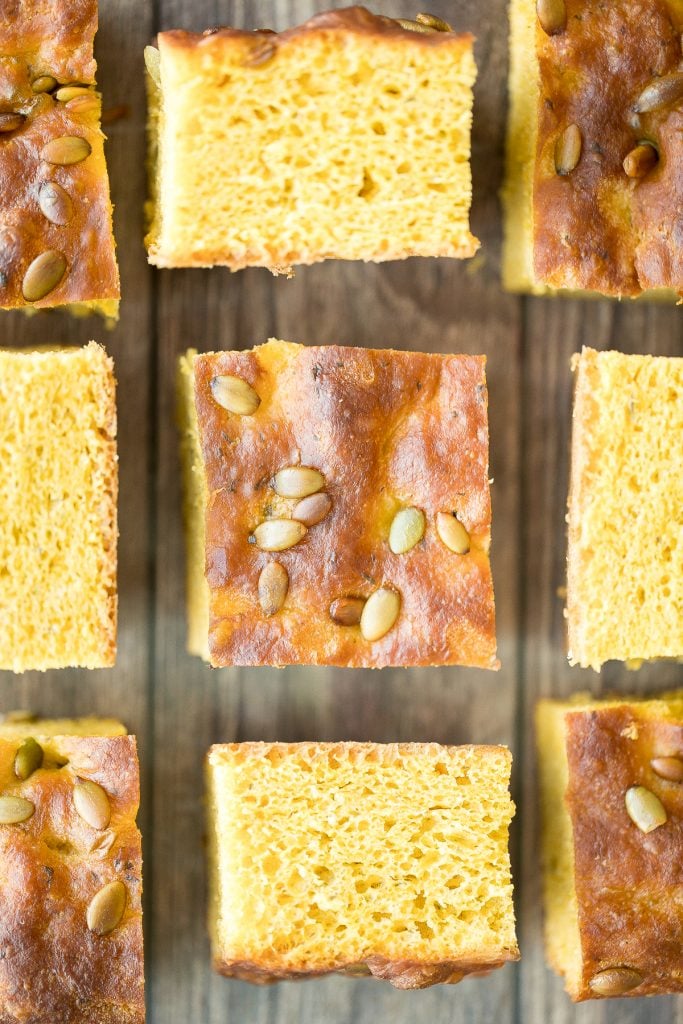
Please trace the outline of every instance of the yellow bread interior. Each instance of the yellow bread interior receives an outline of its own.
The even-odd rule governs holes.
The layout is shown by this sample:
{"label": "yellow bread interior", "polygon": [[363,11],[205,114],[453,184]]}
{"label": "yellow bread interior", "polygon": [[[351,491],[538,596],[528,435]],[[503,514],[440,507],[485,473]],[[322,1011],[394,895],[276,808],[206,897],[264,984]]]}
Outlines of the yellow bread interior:
{"label": "yellow bread interior", "polygon": [[209,589],[205,574],[205,517],[207,498],[206,478],[200,445],[194,395],[194,376],[192,366],[196,351],[190,350],[179,360],[177,380],[177,403],[183,490],[183,511],[186,560],[187,650],[209,662],[210,656],[208,645],[209,625]]}
{"label": "yellow bread interior", "polygon": [[459,960],[481,965],[517,958],[507,832],[514,809],[508,791],[511,755],[501,747],[441,747],[435,744],[303,744],[238,744],[212,747],[207,761],[211,862],[210,929],[217,966],[248,962],[266,971],[330,971],[361,963],[370,956],[429,963]]}
{"label": "yellow bread interior", "polygon": [[565,715],[572,712],[589,712],[596,709],[628,705],[636,716],[645,719],[683,719],[683,689],[651,700],[628,697],[593,701],[588,694],[580,693],[566,701],[541,700],[536,709],[536,735],[538,754],[542,828],[541,851],[543,868],[544,932],[546,955],[553,968],[563,976],[568,993],[576,998],[582,991],[583,956],[579,930],[578,904],[575,887],[573,827],[565,802],[568,779]]}
{"label": "yellow bread interior", "polygon": [[409,32],[380,33],[318,28],[279,37],[274,58],[255,60],[254,51],[268,45],[269,37],[250,33],[218,34],[199,41],[162,32],[158,50],[149,47],[146,54],[150,100],[150,230],[146,241],[151,262],[159,266],[258,265],[277,271],[330,258],[382,261],[416,255],[470,257],[479,245],[468,229],[471,198],[470,135],[473,85],[476,73],[471,38],[452,35],[428,43]]}
{"label": "yellow bread interior", "polygon": [[576,384],[569,501],[568,588],[567,599],[570,663],[597,669],[609,659],[630,661],[683,656],[683,471],[683,358],[630,355],[586,349],[575,360]]}
{"label": "yellow bread interior", "polygon": [[538,128],[539,72],[536,54],[536,7],[533,0],[509,0],[509,67],[508,82],[509,104],[507,131],[506,176],[501,195],[504,219],[504,243],[502,257],[503,286],[509,291],[543,293],[549,290],[536,281],[533,269],[533,190]]}
{"label": "yellow bread interior", "polygon": [[15,720],[11,712],[4,721],[0,715],[0,739],[9,740],[18,740],[30,736],[35,738],[60,736],[97,737],[110,737],[127,735],[127,728],[116,719],[92,717],[49,719],[19,714],[19,720]]}
{"label": "yellow bread interior", "polygon": [[0,351],[0,492],[3,498],[0,514],[0,668],[14,671],[79,666],[92,668],[113,665],[116,651],[116,608],[117,474],[115,388],[112,362],[101,347],[92,342],[87,347],[41,351]]}

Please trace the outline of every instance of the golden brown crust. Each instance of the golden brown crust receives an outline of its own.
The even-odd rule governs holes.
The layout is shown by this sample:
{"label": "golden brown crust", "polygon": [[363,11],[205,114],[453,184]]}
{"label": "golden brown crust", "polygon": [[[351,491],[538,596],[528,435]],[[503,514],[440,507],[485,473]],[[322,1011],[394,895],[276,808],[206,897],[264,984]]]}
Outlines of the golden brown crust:
{"label": "golden brown crust", "polygon": [[[427,33],[415,32],[405,29],[394,19],[372,13],[361,5],[319,13],[300,25],[278,33],[267,30],[260,30],[275,45],[314,31],[326,31],[335,30],[402,39],[427,45],[439,45],[446,41],[452,42],[455,35],[469,46],[474,39],[470,33],[459,34],[439,31]],[[170,30],[160,33],[157,39],[159,45],[190,49],[201,45],[205,40],[245,38],[253,38],[258,33],[227,27],[221,27],[200,33],[183,30]]]}
{"label": "golden brown crust", "polygon": [[[210,592],[210,652],[214,666],[303,663],[377,667],[388,665],[464,664],[495,669],[495,618],[488,552],[491,516],[488,471],[487,398],[483,358],[328,347],[307,348],[273,343],[249,352],[225,352],[198,356],[194,363],[195,398],[208,492],[206,569]],[[274,556],[261,551],[248,538],[273,508],[272,476],[282,467],[298,463],[318,468],[324,475],[333,510],[298,545]],[[396,626],[374,644],[363,640],[358,626],[336,626],[328,611],[333,600],[348,595],[366,598],[384,583],[400,592],[402,607]],[[213,401],[210,384],[214,375],[236,374],[254,386],[262,402],[253,416],[234,416]],[[390,523],[397,508],[414,505],[424,510],[427,525],[424,539],[408,554],[392,555],[387,542]],[[266,618],[258,604],[257,585],[261,569],[275,556],[288,572],[290,584],[285,606],[278,614]],[[455,510],[471,535],[471,551],[463,556],[449,551],[435,533],[436,513]]]}
{"label": "golden brown crust", "polygon": [[[588,982],[597,972],[614,967],[629,967],[643,976],[643,983],[626,994],[635,996],[683,992],[683,963],[681,959],[683,932],[683,784],[665,781],[650,768],[652,758],[683,754],[683,721],[639,716],[637,706],[623,705],[591,711],[570,712],[565,716],[569,773],[566,802],[572,820],[575,864],[575,881],[583,959],[582,988],[571,995],[578,1000],[596,997]],[[625,809],[625,793],[632,786],[643,786],[659,797],[667,813],[666,823],[645,835],[630,819]]]}
{"label": "golden brown crust", "polygon": [[388,981],[394,988],[405,990],[423,989],[438,984],[456,984],[468,976],[482,976],[520,958],[517,951],[510,951],[510,956],[497,962],[450,961],[435,963],[408,960],[392,961],[379,956],[370,956],[364,961],[338,966],[332,970],[296,971],[268,968],[246,961],[230,961],[214,957],[213,966],[218,973],[254,984],[265,985],[287,980],[306,980],[334,973],[350,976],[371,976],[378,980]]}
{"label": "golden brown crust", "polygon": [[[22,783],[14,776],[13,765],[18,743],[0,739],[0,787],[3,794],[19,795],[35,804],[35,814],[22,824],[0,825],[0,873],[3,879],[3,897],[0,903],[0,1024],[44,1024],[47,1020],[66,1024],[142,1024],[144,1017],[143,945],[141,921],[141,840],[135,822],[139,801],[139,778],[135,738],[125,736],[110,738],[44,737],[45,764]],[[91,851],[93,843],[106,834],[93,829],[76,812],[72,798],[76,777],[88,778],[106,789],[112,812],[109,828],[116,835],[109,852]],[[101,888],[116,879],[124,883],[127,892],[126,907],[120,924],[107,935],[99,936],[90,931],[85,920],[89,902]],[[56,765],[67,758],[67,766]]]}
{"label": "golden brown crust", "polygon": [[[61,102],[53,91],[36,93],[31,84],[41,76],[51,75],[61,85],[76,83],[93,86],[95,66],[91,47],[97,23],[96,0],[80,0],[75,4],[59,4],[63,11],[55,11],[55,4],[29,4],[24,0],[4,5],[0,20],[0,113],[19,113],[26,119],[16,130],[0,133],[0,182],[2,225],[0,232],[0,308],[40,307],[118,299],[120,294],[111,221],[111,207],[103,147],[104,137],[99,127],[100,101],[93,89],[88,90],[89,108],[84,108],[82,97]],[[21,290],[27,268],[41,253],[53,250],[65,256],[67,269],[60,283],[37,301],[27,301]],[[91,153],[79,162],[66,165],[50,163],[41,157],[45,144],[59,138],[76,136],[89,144]],[[52,181],[65,190],[71,202],[66,214],[59,213],[59,224],[42,213],[40,187]]]}
{"label": "golden brown crust", "polygon": [[[664,0],[617,0],[606,5],[600,0],[566,0],[567,28],[554,36],[535,26],[540,79],[539,126],[534,191],[534,268],[537,280],[552,287],[591,290],[614,295],[636,295],[647,288],[683,288],[683,260],[681,256],[683,181],[681,174],[683,112],[673,103],[656,112],[636,115],[633,107],[644,88],[654,79],[677,70],[681,59],[681,6]],[[583,148],[578,166],[565,176],[556,173],[554,155],[558,136],[572,123],[580,128]],[[659,146],[660,158],[656,168],[640,180],[627,177],[622,165],[627,154],[641,139],[650,139]]]}

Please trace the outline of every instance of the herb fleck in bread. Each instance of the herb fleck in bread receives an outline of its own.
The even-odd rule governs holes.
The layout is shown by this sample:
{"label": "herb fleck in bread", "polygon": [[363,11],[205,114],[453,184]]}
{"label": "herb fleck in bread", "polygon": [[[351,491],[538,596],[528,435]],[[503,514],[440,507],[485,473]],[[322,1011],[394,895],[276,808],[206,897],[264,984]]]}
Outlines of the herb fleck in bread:
{"label": "herb fleck in bread", "polygon": [[401,988],[419,988],[438,983],[459,981],[465,974],[489,970],[517,957],[507,839],[513,808],[508,791],[511,755],[502,747],[441,747],[435,744],[247,744],[215,745],[208,754],[210,845],[210,926],[215,966],[220,972],[258,982],[333,972],[371,974]]}
{"label": "herb fleck in bread", "polygon": [[221,29],[200,35],[181,31],[163,32],[148,53],[152,174],[152,221],[147,241],[150,261],[161,267],[226,265],[235,270],[256,264],[277,271],[330,258],[379,261],[414,256],[471,256],[479,244],[469,231],[471,180],[469,164],[472,91],[475,74],[471,37],[447,31],[411,32],[389,18],[375,16],[359,6],[318,15],[304,25],[280,34]]}

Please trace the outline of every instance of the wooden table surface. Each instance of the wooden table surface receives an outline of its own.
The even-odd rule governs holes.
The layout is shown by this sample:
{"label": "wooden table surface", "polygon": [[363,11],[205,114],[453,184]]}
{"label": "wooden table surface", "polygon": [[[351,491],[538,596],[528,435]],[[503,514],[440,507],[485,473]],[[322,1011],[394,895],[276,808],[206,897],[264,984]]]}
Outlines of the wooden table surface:
{"label": "wooden table surface", "polygon": [[[45,715],[100,713],[120,716],[138,736],[142,767],[146,956],[149,1017],[153,1024],[412,1024],[417,1019],[436,1024],[552,1024],[613,1022],[683,1024],[683,998],[617,1000],[573,1006],[543,962],[532,714],[536,697],[585,689],[651,692],[683,683],[681,666],[651,665],[634,674],[613,663],[600,675],[567,667],[561,588],[565,578],[565,513],[571,394],[570,356],[583,344],[668,355],[683,355],[680,309],[660,305],[518,298],[502,292],[499,278],[501,222],[497,193],[501,182],[506,106],[506,0],[429,0],[432,12],[475,34],[478,67],[473,140],[473,228],[483,244],[474,261],[416,260],[374,266],[332,262],[298,270],[293,280],[276,279],[264,270],[157,271],[147,266],[142,244],[145,179],[145,105],[142,51],[157,30],[175,27],[202,29],[220,24],[283,29],[331,5],[321,0],[101,0],[97,55],[105,108],[126,104],[127,114],[109,125],[107,146],[123,292],[121,323],[110,333],[96,319],[77,321],[60,314],[3,314],[1,345],[103,342],[115,359],[118,381],[120,475],[119,652],[115,670],[1,675],[0,708],[29,707]],[[446,352],[487,353],[494,513],[492,553],[497,604],[500,673],[448,668],[372,672],[304,668],[213,671],[184,652],[184,590],[174,386],[177,355],[190,345],[202,350],[251,347],[273,336],[310,344],[335,343]],[[338,977],[260,988],[212,975],[206,934],[202,758],[211,742],[258,739],[477,742],[510,744],[515,756],[513,791],[518,810],[511,837],[522,961],[483,979],[411,993],[396,992],[387,983]],[[412,17],[417,9],[409,0],[380,0],[372,8],[386,15]]]}

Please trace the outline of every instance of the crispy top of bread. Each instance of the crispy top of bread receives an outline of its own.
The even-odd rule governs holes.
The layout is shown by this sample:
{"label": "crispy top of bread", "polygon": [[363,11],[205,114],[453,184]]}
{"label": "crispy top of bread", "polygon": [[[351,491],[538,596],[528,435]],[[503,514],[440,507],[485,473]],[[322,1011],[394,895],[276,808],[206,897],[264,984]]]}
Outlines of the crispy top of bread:
{"label": "crispy top of bread", "polygon": [[[141,920],[141,840],[135,822],[139,801],[139,779],[135,737],[84,737],[41,735],[38,722],[33,736],[43,750],[43,762],[23,782],[15,773],[20,740],[4,738],[0,727],[0,817],[0,873],[3,883],[0,918],[0,1015],[3,1024],[54,1021],[67,1024],[142,1024],[144,1017],[143,944]],[[110,810],[110,820],[82,816],[73,797],[81,779],[104,790],[104,808]],[[8,797],[35,808],[28,819],[8,823]]]}
{"label": "crispy top of bread", "polygon": [[633,660],[683,656],[683,576],[681,572],[683,520],[683,359],[600,352],[585,348],[575,360],[576,381],[569,503],[568,587],[567,598],[570,662],[597,669],[608,659]]}
{"label": "crispy top of bread", "polygon": [[[483,357],[440,355],[337,347],[307,347],[274,340],[249,352],[228,351],[196,356],[193,362],[195,399],[205,487],[206,525],[206,572],[210,593],[209,649],[212,665],[329,664],[356,666],[462,664],[497,669],[493,593],[488,555],[491,515],[488,469],[487,397]],[[274,476],[292,465],[313,468],[323,475],[318,491],[332,502],[321,520],[303,529],[299,542],[285,550],[270,551],[262,548],[260,525],[275,519],[296,527],[297,498],[282,497]],[[394,625],[374,640],[367,639],[370,629],[332,620],[331,605],[338,599],[359,599],[360,605],[381,589],[399,597],[400,608]],[[215,381],[235,376],[254,390],[261,404],[248,415],[233,414],[215,399]],[[396,513],[409,507],[422,516],[423,538],[403,553],[394,553],[388,541]],[[288,577],[285,603],[274,612],[264,611],[259,594],[259,578],[267,565],[277,560]],[[465,536],[467,550],[449,550],[438,531],[440,514]]]}
{"label": "crispy top of bread", "polygon": [[458,982],[465,973],[490,969],[517,957],[507,839],[513,808],[508,791],[511,756],[504,747],[444,747],[434,744],[245,744],[214,746],[208,756],[212,872],[210,918],[215,966],[222,972],[257,982],[336,971],[372,974],[402,988],[418,988],[441,982]]}
{"label": "crispy top of bread", "polygon": [[[539,707],[538,722],[544,795],[544,842],[546,877],[546,936],[552,964],[563,974],[572,999],[581,1000],[606,995],[641,995],[683,991],[683,966],[680,953],[683,930],[683,786],[670,775],[676,764],[683,779],[683,690],[652,700],[618,699],[592,701],[586,697],[570,702],[543,701]],[[627,812],[627,791],[640,786],[660,800],[666,821],[645,834]],[[595,977],[618,967],[613,983],[624,991],[601,991]]]}
{"label": "crispy top of bread", "polygon": [[[535,34],[539,74],[538,129],[534,191],[533,263],[536,279],[554,288],[584,289],[614,295],[636,295],[645,289],[670,288],[683,292],[683,249],[679,241],[683,228],[683,112],[680,95],[646,112],[637,112],[643,90],[673,74],[680,78],[683,3],[677,0],[566,0],[566,29],[548,36],[536,19]],[[650,140],[659,152],[659,163],[642,177],[628,177],[622,164],[627,155],[642,140]],[[556,149],[560,136],[573,124],[581,133],[581,154],[577,165],[565,174],[557,174]],[[523,0],[531,9],[534,0]]]}
{"label": "crispy top of bread", "polygon": [[[76,306],[78,311],[94,310],[112,318],[117,315],[119,290],[108,183],[100,124],[100,97],[94,90],[93,38],[98,24],[96,0],[57,1],[9,0],[0,11],[0,208],[0,304],[1,308]],[[82,85],[75,93],[59,87]]]}
{"label": "crispy top of bread", "polygon": [[115,384],[112,361],[101,347],[92,342],[84,348],[37,351],[0,351],[0,634],[0,667],[18,671],[72,666],[99,667],[114,664],[116,649],[116,564],[118,475],[116,445]]}
{"label": "crispy top of bread", "polygon": [[160,266],[257,265],[280,271],[329,258],[385,260],[417,255],[471,257],[479,244],[469,231],[471,180],[469,165],[472,90],[475,74],[471,36],[442,31],[412,32],[359,6],[318,15],[299,27],[280,33],[220,29],[201,34],[177,30],[161,33],[146,57],[150,76],[150,128],[153,168],[153,220],[147,241],[151,262]]}

